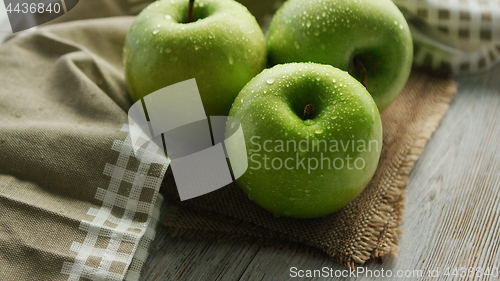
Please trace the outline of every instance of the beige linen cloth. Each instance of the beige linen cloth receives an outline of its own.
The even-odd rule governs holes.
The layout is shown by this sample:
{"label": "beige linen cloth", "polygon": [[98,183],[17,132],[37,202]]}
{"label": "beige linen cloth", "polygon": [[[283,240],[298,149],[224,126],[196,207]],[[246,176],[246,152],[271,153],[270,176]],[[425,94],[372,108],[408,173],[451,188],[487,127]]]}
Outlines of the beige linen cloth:
{"label": "beige linen cloth", "polygon": [[[83,278],[95,280],[137,280],[148,253],[149,244],[154,238],[162,197],[157,194],[167,166],[166,158],[157,157],[154,151],[143,151],[152,156],[139,161],[134,157],[129,143],[127,110],[131,105],[124,83],[121,52],[125,35],[134,17],[116,17],[110,18],[83,20],[45,26],[19,34],[0,46],[0,161],[0,280],[79,280]],[[145,3],[120,1],[93,1],[83,1],[67,14],[55,21],[61,21],[129,14],[139,10]]]}
{"label": "beige linen cloth", "polygon": [[[148,252],[149,242],[154,238],[156,222],[162,197],[157,194],[169,162],[152,151],[144,151],[152,155],[141,162],[134,157],[129,143],[127,111],[131,104],[124,81],[121,55],[124,38],[133,18],[121,16],[137,13],[148,1],[99,1],[87,0],[80,3],[68,13],[45,26],[21,33],[0,46],[0,185],[0,280],[77,280],[84,278],[96,280],[137,280]],[[361,196],[341,211],[325,218],[310,220],[277,219],[250,202],[234,184],[207,195],[179,204],[172,177],[168,176],[164,182],[165,192],[175,201],[165,222],[171,234],[187,237],[209,235],[220,237],[259,238],[286,243],[292,241],[318,248],[344,264],[362,263],[372,258],[380,257],[397,249],[397,239],[404,210],[404,191],[408,174],[444,114],[455,91],[455,86],[450,80],[436,77],[414,70],[405,91],[395,103],[383,113],[384,131],[384,146],[379,167],[372,182]]]}

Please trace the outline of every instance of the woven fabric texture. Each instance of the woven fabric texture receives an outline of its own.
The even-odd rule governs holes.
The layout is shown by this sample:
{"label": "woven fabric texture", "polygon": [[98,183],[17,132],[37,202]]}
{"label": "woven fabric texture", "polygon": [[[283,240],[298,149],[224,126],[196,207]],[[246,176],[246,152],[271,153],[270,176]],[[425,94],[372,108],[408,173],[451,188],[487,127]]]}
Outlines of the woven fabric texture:
{"label": "woven fabric texture", "polygon": [[383,129],[383,144],[381,158],[376,172],[370,183],[360,196],[344,208],[329,216],[313,219],[276,218],[273,214],[264,210],[248,199],[235,183],[203,196],[189,200],[180,202],[172,175],[167,175],[164,185],[164,191],[167,197],[175,198],[164,222],[169,232],[175,237],[237,237],[247,239],[252,237],[267,240],[277,239],[272,243],[289,242],[296,242],[320,249],[343,264],[352,267],[356,263],[362,264],[371,259],[378,258],[397,251],[398,238],[404,213],[405,191],[408,175],[431,135],[438,125],[456,91],[456,86],[451,80],[440,78],[414,70],[405,89],[393,104],[382,113]]}
{"label": "woven fabric texture", "polygon": [[143,145],[141,161],[135,157],[129,133],[127,110],[132,104],[127,92],[123,76],[121,52],[125,36],[134,17],[92,19],[47,26],[15,37],[0,46],[0,172],[0,218],[2,233],[0,241],[0,280],[79,280],[83,278],[94,280],[137,280],[148,253],[149,244],[154,238],[162,197],[157,194],[169,162],[156,145]]}

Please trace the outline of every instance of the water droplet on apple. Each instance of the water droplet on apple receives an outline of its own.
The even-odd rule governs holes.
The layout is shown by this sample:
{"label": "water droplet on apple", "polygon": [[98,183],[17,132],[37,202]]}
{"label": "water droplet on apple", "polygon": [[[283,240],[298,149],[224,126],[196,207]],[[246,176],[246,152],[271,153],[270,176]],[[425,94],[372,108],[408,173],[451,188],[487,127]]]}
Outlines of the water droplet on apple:
{"label": "water droplet on apple", "polygon": [[311,21],[308,20],[306,24],[306,25],[308,29],[311,25]]}
{"label": "water droplet on apple", "polygon": [[398,25],[398,22],[396,20],[394,23],[396,24],[394,25]]}
{"label": "water droplet on apple", "polygon": [[158,28],[157,30],[155,30],[154,29],[153,34],[157,34],[159,32]]}
{"label": "water droplet on apple", "polygon": [[321,77],[316,77],[316,80],[319,81],[321,80]]}
{"label": "water droplet on apple", "polygon": [[200,48],[200,46],[196,45],[194,46],[195,50],[199,50]]}
{"label": "water droplet on apple", "polygon": [[164,19],[165,18],[167,20],[171,20],[172,19],[171,15],[165,15]]}
{"label": "water droplet on apple", "polygon": [[273,84],[275,81],[275,79],[274,78],[270,78],[265,81],[269,84]]}
{"label": "water droplet on apple", "polygon": [[294,44],[295,48],[298,49],[300,48],[300,45],[298,41],[295,41]]}
{"label": "water droplet on apple", "polygon": [[229,56],[228,59],[229,64],[231,64],[231,66],[234,62],[234,60],[232,56]]}
{"label": "water droplet on apple", "polygon": [[[315,36],[319,36],[320,32],[319,30],[315,30],[313,34]],[[321,46],[323,49],[324,45],[324,44],[322,44]]]}
{"label": "water droplet on apple", "polygon": [[316,124],[316,121],[315,121],[311,119],[308,119],[304,121],[304,123],[306,126],[310,126]]}
{"label": "water droplet on apple", "polygon": [[404,29],[403,25],[400,25],[400,29]]}
{"label": "water droplet on apple", "polygon": [[324,17],[326,17],[326,12],[323,12],[322,15]]}
{"label": "water droplet on apple", "polygon": [[170,48],[166,48],[165,51],[167,53],[171,53],[172,51],[172,49]]}
{"label": "water droplet on apple", "polygon": [[315,134],[322,134],[323,132],[323,130],[321,129],[316,129],[315,132]]}

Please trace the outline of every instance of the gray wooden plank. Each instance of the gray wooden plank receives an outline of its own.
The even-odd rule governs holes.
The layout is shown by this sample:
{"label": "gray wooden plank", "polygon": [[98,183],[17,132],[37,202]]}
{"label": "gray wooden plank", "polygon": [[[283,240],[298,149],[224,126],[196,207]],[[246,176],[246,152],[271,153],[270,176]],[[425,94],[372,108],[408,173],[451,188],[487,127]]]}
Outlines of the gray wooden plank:
{"label": "gray wooden plank", "polygon": [[[246,242],[224,241],[215,241],[204,239],[177,239],[169,237],[164,226],[160,224],[158,228],[157,234],[151,246],[150,254],[143,269],[140,280],[238,280],[242,273],[258,251],[259,247]],[[165,203],[161,212],[163,218],[168,208]]]}

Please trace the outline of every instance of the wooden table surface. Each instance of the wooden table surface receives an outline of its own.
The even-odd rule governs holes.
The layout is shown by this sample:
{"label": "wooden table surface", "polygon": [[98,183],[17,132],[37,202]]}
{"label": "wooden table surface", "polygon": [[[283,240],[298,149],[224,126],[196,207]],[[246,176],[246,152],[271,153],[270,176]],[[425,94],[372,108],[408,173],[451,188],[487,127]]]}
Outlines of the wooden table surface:
{"label": "wooden table surface", "polygon": [[[374,275],[391,272],[393,276],[400,274],[409,276],[394,279],[399,280],[416,280],[415,276],[423,274],[422,280],[430,279],[425,274],[439,275],[438,280],[454,280],[467,269],[474,267],[497,273],[500,266],[500,65],[486,73],[453,78],[459,83],[458,92],[441,124],[433,135],[411,173],[407,190],[406,212],[398,256],[384,259],[382,263],[372,262],[365,265]],[[299,270],[320,270],[324,267],[335,270],[347,270],[318,252],[300,252],[268,246],[262,247],[243,242],[203,240],[173,239],[166,235],[165,227],[160,225],[140,280],[327,280],[336,278],[291,278]],[[343,279],[369,280],[378,279],[362,273],[358,278],[349,277]],[[480,280],[499,280],[484,275]],[[167,210],[167,206],[163,206],[163,215]],[[290,271],[293,266],[298,269]]]}

